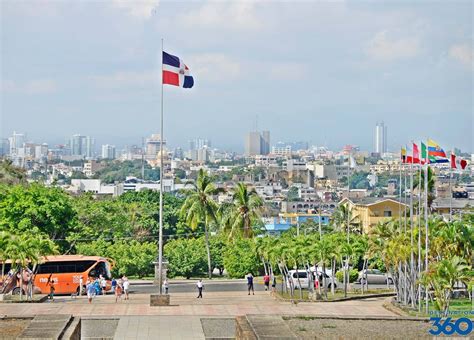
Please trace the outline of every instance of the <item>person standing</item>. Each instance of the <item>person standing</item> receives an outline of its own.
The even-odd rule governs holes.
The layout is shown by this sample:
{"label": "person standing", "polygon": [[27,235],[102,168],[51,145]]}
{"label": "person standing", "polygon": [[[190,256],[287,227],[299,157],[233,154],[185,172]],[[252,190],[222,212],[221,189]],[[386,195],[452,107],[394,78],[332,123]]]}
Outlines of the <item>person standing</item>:
{"label": "person standing", "polygon": [[54,279],[52,279],[52,274],[51,274],[48,279],[48,283],[47,284],[49,288],[49,298],[52,302],[54,299],[54,294],[55,290],[54,283]]}
{"label": "person standing", "polygon": [[265,291],[268,291],[269,289],[270,280],[270,276],[267,274],[265,274],[265,276],[263,278],[265,289]]}
{"label": "person standing", "polygon": [[249,272],[247,275],[248,294],[249,296],[251,290],[253,295],[254,295],[254,288],[253,279],[254,279],[253,275]]}
{"label": "person standing", "polygon": [[168,281],[165,277],[165,279],[163,283],[163,288],[165,292],[165,294],[168,294]]}
{"label": "person standing", "polygon": [[112,293],[115,293],[115,290],[117,286],[117,280],[114,278],[112,278],[111,285],[111,289]]}
{"label": "person standing", "polygon": [[122,283],[120,279],[119,280],[118,284],[116,281],[116,286],[114,291],[116,300],[116,302],[120,299],[121,301],[122,291]]}
{"label": "person standing", "polygon": [[196,285],[198,290],[198,294],[197,298],[202,298],[203,283],[201,278],[200,280],[199,278],[199,280]]}
{"label": "person standing", "polygon": [[83,294],[83,278],[81,274],[79,281],[79,296],[82,296]]}
{"label": "person standing", "polygon": [[129,300],[129,288],[130,284],[127,277],[124,276],[123,281],[123,289],[125,296],[124,300]]}
{"label": "person standing", "polygon": [[102,292],[102,296],[103,294],[105,297],[106,293],[106,289],[107,283],[105,278],[103,276],[101,280],[100,281],[100,283]]}

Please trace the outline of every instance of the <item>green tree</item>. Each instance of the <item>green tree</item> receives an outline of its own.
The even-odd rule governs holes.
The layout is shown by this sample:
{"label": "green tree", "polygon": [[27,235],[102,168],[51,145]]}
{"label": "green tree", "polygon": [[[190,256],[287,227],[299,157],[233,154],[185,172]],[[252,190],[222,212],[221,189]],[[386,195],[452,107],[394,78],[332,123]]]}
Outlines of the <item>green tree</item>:
{"label": "green tree", "polygon": [[229,243],[224,253],[224,266],[226,269],[229,276],[235,278],[242,278],[249,272],[255,275],[257,274],[261,266],[261,262],[258,258],[254,241],[251,239],[245,239],[239,238]]}
{"label": "green tree", "polygon": [[183,276],[188,279],[194,276],[199,276],[206,273],[206,256],[204,244],[204,240],[201,236],[201,238],[178,239],[169,241],[164,248],[164,254],[169,262],[169,267],[168,274],[170,277]]}
{"label": "green tree", "polygon": [[61,189],[57,188],[49,188],[37,183],[34,183],[26,186],[18,185],[0,188],[0,230],[8,230],[14,233],[32,231],[35,227],[41,233],[48,235],[48,237],[59,244],[63,250],[67,248],[67,242],[63,241],[75,227],[76,221],[76,216],[73,207],[71,197]]}

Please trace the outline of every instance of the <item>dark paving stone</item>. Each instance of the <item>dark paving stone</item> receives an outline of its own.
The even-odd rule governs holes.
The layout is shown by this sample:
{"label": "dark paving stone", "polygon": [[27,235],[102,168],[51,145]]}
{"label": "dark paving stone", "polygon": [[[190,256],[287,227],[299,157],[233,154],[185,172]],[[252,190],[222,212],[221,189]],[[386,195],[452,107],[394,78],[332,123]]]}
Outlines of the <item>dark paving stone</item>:
{"label": "dark paving stone", "polygon": [[113,339],[115,332],[119,322],[119,319],[81,319],[81,339]]}

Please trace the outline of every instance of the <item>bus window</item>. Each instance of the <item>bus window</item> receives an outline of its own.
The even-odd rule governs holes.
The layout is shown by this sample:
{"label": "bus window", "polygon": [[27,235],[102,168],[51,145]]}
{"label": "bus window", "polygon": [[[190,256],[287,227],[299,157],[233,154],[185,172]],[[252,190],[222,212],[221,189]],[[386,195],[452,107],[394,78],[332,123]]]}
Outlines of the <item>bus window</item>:
{"label": "bus window", "polygon": [[109,269],[106,263],[104,262],[100,262],[89,272],[89,276],[94,277],[98,277],[101,275],[106,279],[110,280],[111,278],[111,274]]}
{"label": "bus window", "polygon": [[53,274],[64,273],[81,273],[86,271],[97,262],[93,261],[56,261],[54,262],[47,262],[43,264],[39,265],[37,274],[48,274],[55,273]]}

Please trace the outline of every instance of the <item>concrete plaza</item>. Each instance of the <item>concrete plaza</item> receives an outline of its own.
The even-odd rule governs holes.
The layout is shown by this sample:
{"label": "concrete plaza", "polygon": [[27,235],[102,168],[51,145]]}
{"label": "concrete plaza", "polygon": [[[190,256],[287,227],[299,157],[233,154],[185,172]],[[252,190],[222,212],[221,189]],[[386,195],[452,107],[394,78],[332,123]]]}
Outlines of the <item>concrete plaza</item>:
{"label": "concrete plaza", "polygon": [[[130,300],[122,300],[116,303],[114,295],[96,296],[90,305],[85,297],[58,296],[53,302],[35,303],[0,303],[0,317],[5,316],[12,318],[47,314],[54,315],[68,314],[82,317],[82,339],[98,338],[112,339],[203,339],[211,337],[226,337],[218,334],[232,334],[235,330],[234,321],[236,316],[246,315],[275,316],[283,315],[328,316],[349,316],[360,317],[367,316],[392,317],[396,316],[382,306],[386,298],[373,298],[340,302],[293,303],[274,299],[268,292],[256,291],[254,295],[247,296],[247,292],[238,291],[210,292],[204,291],[204,299],[197,299],[195,293],[171,293],[171,306],[151,307],[149,303],[149,294],[130,294]],[[216,335],[209,336],[209,332]]]}

